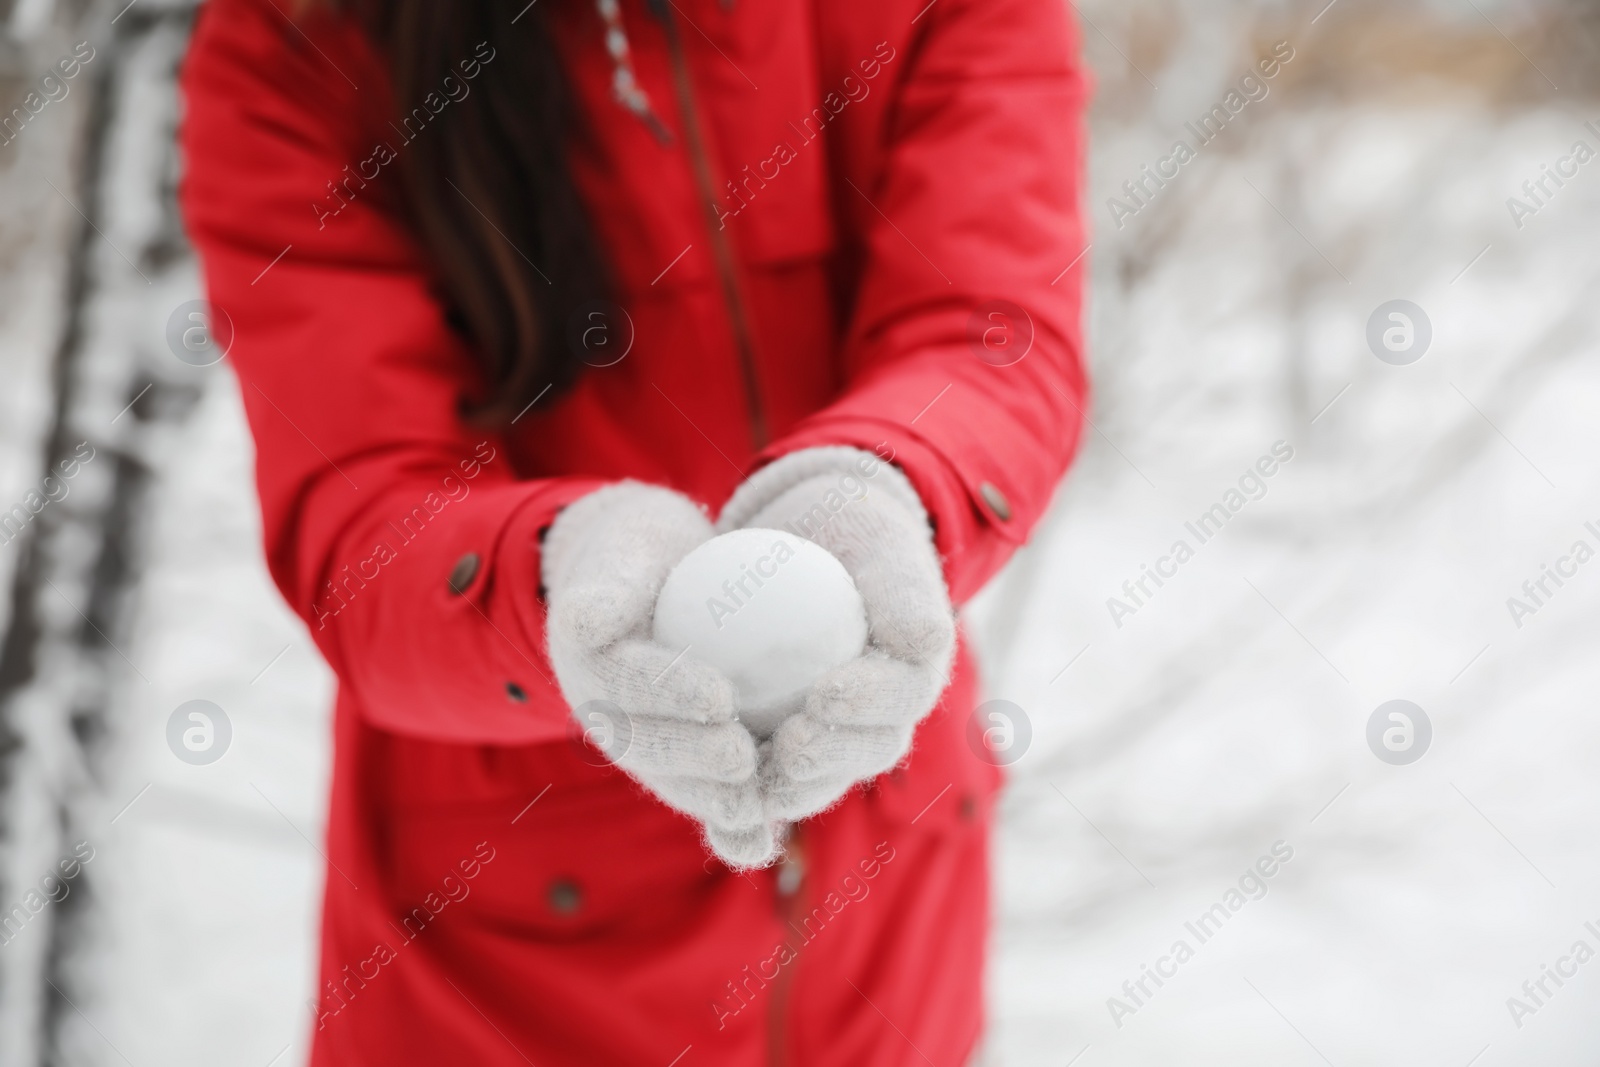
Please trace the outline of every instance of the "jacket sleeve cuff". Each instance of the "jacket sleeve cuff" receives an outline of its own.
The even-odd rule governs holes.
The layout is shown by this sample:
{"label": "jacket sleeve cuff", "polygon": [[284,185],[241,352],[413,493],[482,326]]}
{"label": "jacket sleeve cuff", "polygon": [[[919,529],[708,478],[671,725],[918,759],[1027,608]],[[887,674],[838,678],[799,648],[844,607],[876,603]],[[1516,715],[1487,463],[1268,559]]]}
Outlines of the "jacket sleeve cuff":
{"label": "jacket sleeve cuff", "polygon": [[357,690],[371,724],[390,731],[458,743],[528,744],[563,739],[574,728],[548,659],[544,610],[540,586],[540,536],[563,506],[605,484],[599,480],[564,478],[483,487],[456,506],[454,521],[432,523],[416,541],[399,545],[372,592],[352,597],[345,617],[312,619],[313,631],[331,627],[341,652],[345,679]]}

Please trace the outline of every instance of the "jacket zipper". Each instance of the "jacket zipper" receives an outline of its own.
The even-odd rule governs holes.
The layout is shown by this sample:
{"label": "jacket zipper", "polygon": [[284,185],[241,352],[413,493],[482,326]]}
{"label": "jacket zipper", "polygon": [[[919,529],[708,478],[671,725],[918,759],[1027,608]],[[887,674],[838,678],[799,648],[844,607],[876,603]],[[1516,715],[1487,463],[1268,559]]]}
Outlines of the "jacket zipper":
{"label": "jacket zipper", "polygon": [[[806,890],[806,860],[800,825],[795,824],[791,828],[785,855],[778,868],[776,883],[777,910],[784,927],[783,937],[787,944],[796,919],[804,915]],[[787,1067],[788,1008],[799,959],[795,958],[781,968],[774,982],[768,1017],[768,1067]],[[792,884],[784,884],[792,878]]]}
{"label": "jacket zipper", "polygon": [[760,451],[770,440],[765,410],[761,395],[749,319],[738,281],[735,257],[725,229],[721,227],[716,207],[716,193],[711,163],[701,128],[687,61],[675,16],[669,4],[652,0],[651,7],[663,23],[686,146],[705,212],[710,241],[741,369],[754,451]]}

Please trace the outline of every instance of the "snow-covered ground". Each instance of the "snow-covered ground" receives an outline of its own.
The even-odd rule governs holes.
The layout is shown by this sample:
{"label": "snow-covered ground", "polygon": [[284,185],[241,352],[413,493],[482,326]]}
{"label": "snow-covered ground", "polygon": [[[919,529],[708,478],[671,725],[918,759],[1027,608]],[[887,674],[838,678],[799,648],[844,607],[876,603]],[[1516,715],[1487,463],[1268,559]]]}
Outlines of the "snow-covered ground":
{"label": "snow-covered ground", "polygon": [[[1189,3],[1189,27],[1164,51],[1125,7],[1085,3],[1087,52],[1101,78],[1090,186],[1093,356],[1099,391],[1081,459],[1033,542],[966,613],[986,666],[988,692],[1025,710],[1033,741],[1012,769],[998,849],[990,1063],[1007,1065],[1390,1064],[1584,1066],[1600,1048],[1600,964],[1571,958],[1577,940],[1600,952],[1600,717],[1595,716],[1600,561],[1585,562],[1533,605],[1521,588],[1600,530],[1600,252],[1600,161],[1583,167],[1518,230],[1505,202],[1580,139],[1600,151],[1600,101],[1557,91],[1490,98],[1468,78],[1335,91],[1309,74],[1373,9],[1316,4],[1269,34],[1249,4]],[[301,628],[276,598],[259,557],[249,441],[228,369],[177,365],[161,336],[169,312],[198,291],[190,260],[141,254],[168,239],[170,73],[183,26],[155,19],[124,51],[99,224],[143,271],[97,244],[77,403],[84,426],[143,462],[133,585],[99,701],[84,765],[52,757],[18,780],[63,805],[61,840],[94,846],[66,922],[37,924],[0,951],[0,1020],[45,1019],[44,1043],[0,1035],[0,1060],[82,1064],[290,1064],[302,1059],[308,1024],[331,680]],[[10,247],[23,222],[45,248],[70,217],[29,184],[26,220],[6,201],[0,360],[8,378],[0,478],[11,497],[26,491],[46,427],[51,330],[45,311],[63,270]],[[1120,230],[1105,203],[1280,36],[1297,49],[1281,78]],[[234,731],[226,759],[201,767],[175,760],[165,738],[173,709],[195,698],[223,707]],[[1373,711],[1391,699],[1414,701],[1432,726],[1427,754],[1406,766],[1381,761],[1366,740]],[[1368,348],[1368,317],[1396,298],[1424,309],[1433,337],[1420,361],[1391,366]],[[45,745],[81,687],[67,662],[7,706],[31,743]],[[1277,446],[1277,460],[1224,527],[1203,542],[1189,528]],[[143,374],[166,405],[112,421]],[[67,152],[40,148],[39,174],[68,174]],[[1478,21],[1483,50],[1525,61]],[[1466,8],[1438,16],[1442,36],[1479,16]],[[50,557],[58,577],[74,557],[70,542]],[[1514,621],[1508,597],[1538,608]],[[1193,558],[1162,562],[1183,539]],[[37,989],[17,986],[40,958]],[[9,844],[7,878],[26,865]],[[35,181],[13,166],[5,188]]]}
{"label": "snow-covered ground", "polygon": [[[1253,150],[1205,163],[1183,221],[1134,286],[1097,286],[1097,358],[1105,381],[1096,433],[1035,544],[969,611],[990,663],[990,691],[1029,712],[1034,744],[1016,767],[1002,822],[998,948],[993,994],[999,1062],[1104,1064],[1311,1063],[1587,1063],[1600,1045],[1600,967],[1583,968],[1539,1006],[1521,990],[1581,938],[1600,950],[1600,858],[1591,844],[1600,814],[1600,721],[1592,714],[1600,566],[1584,565],[1518,625],[1506,603],[1581,540],[1600,550],[1600,470],[1600,359],[1600,261],[1589,238],[1600,211],[1600,173],[1582,176],[1518,233],[1503,200],[1586,131],[1558,108],[1490,117],[1473,109],[1307,108],[1273,119]],[[1380,363],[1364,340],[1368,314],[1392,298],[1412,299],[1432,319],[1432,347],[1409,367]],[[1413,700],[1433,723],[1432,748],[1412,765],[1385,764],[1366,744],[1367,718],[1389,699]],[[1203,544],[1186,528],[1280,440],[1295,451],[1222,531]],[[1188,928],[1279,840],[1294,857],[1204,945]],[[1183,538],[1196,554],[1131,615],[1106,604]],[[1195,952],[1164,985],[1123,991],[1182,940]],[[1310,407],[1296,411],[1287,371],[1299,345]],[[1283,169],[1305,176],[1297,213],[1281,216]],[[1512,1014],[1513,995],[1538,1010]]]}

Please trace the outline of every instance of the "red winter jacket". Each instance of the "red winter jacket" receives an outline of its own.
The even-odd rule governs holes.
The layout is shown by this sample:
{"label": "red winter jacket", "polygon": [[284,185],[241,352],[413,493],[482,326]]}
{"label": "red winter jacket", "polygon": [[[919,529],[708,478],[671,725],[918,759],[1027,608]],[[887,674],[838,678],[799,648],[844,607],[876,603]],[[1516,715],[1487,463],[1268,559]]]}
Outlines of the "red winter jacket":
{"label": "red winter jacket", "polygon": [[[962,1064],[981,1030],[988,816],[998,776],[965,742],[975,683],[965,656],[940,707],[919,730],[910,763],[802,826],[789,864],[739,876],[708,857],[691,822],[659,804],[577,739],[545,655],[537,534],[565,503],[624,476],[671,486],[716,509],[746,473],[781,453],[824,443],[890,449],[928,507],[956,602],[976,592],[1027,536],[1072,456],[1086,393],[1079,332],[1081,120],[1087,88],[1062,0],[804,0],[786,4],[621,0],[636,73],[673,138],[666,144],[614,100],[602,19],[587,0],[544,0],[582,121],[571,165],[609,255],[635,338],[629,354],[492,436],[464,425],[457,404],[480,381],[473,356],[447,324],[428,266],[397,210],[395,160],[430,123],[451,120],[446,90],[401,104],[416,121],[395,124],[384,64],[351,21],[325,13],[290,22],[288,0],[210,0],[186,61],[183,206],[213,301],[235,328],[231,352],[253,434],[269,568],[340,679],[313,1065]],[[1029,322],[1005,349],[981,345],[997,299],[1027,308]],[[505,62],[486,47],[463,61]]]}

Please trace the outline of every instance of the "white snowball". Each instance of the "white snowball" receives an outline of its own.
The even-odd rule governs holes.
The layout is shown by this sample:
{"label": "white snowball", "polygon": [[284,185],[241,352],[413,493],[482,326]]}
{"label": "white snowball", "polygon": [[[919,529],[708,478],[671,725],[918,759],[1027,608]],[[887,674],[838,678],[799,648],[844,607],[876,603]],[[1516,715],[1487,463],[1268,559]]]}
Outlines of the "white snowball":
{"label": "white snowball", "polygon": [[654,635],[657,640],[721,670],[738,686],[741,721],[762,737],[800,706],[806,688],[822,674],[861,655],[869,630],[862,599],[842,564],[824,548],[780,530],[743,529],[713,538],[687,555],[667,577],[654,612]]}

